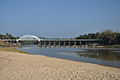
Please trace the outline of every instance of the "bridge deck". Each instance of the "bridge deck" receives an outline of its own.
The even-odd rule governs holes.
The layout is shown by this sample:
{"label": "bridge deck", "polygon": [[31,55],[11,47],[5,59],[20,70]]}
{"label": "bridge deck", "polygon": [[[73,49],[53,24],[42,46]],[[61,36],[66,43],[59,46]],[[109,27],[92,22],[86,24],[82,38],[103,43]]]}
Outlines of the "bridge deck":
{"label": "bridge deck", "polygon": [[[102,41],[99,39],[42,39],[40,41]],[[24,40],[12,39],[0,39],[0,41],[37,41],[39,40],[26,40],[28,39]]]}
{"label": "bridge deck", "polygon": [[42,39],[44,40],[40,40],[43,41],[101,41],[98,39]]}

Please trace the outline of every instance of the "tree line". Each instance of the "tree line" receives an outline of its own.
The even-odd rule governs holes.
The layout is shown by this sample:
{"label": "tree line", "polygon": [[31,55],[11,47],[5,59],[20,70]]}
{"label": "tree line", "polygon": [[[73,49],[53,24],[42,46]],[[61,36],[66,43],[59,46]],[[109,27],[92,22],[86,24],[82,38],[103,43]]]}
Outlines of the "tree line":
{"label": "tree line", "polygon": [[[120,32],[115,32],[112,30],[111,30],[107,29],[109,30],[104,30],[101,32],[91,33],[77,36],[76,39],[100,39],[104,45],[105,44],[109,45],[116,44],[120,44]],[[17,39],[20,37],[16,37],[11,34],[7,33],[5,34],[0,34],[0,39]]]}
{"label": "tree line", "polygon": [[81,35],[80,34],[77,38],[76,36],[76,39],[98,39],[102,40],[102,43],[105,44],[111,45],[114,44],[120,44],[120,33],[119,32],[115,32],[112,30],[104,30],[101,32],[92,33]]}
{"label": "tree line", "polygon": [[5,34],[0,34],[0,39],[16,39],[19,38],[14,36],[11,34],[7,33]]}

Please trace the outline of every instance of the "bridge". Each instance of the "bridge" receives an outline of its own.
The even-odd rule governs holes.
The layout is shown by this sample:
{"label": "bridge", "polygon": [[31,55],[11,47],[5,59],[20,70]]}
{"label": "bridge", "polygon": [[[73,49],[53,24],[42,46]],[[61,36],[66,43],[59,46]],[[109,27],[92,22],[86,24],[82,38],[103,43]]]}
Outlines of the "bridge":
{"label": "bridge", "polygon": [[81,39],[67,38],[50,38],[52,39],[48,38],[46,39],[40,38],[34,35],[27,35],[23,36],[18,39],[0,39],[0,41],[6,41],[11,42],[24,43],[22,44],[29,43],[35,43],[42,47],[43,46],[77,46],[86,45],[94,43],[97,43],[101,41],[102,40],[96,39]]}

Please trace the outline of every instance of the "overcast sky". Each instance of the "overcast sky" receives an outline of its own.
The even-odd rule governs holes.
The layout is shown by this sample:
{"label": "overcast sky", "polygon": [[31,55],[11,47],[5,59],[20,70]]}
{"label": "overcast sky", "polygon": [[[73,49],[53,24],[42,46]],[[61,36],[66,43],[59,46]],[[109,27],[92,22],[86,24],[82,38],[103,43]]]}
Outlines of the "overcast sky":
{"label": "overcast sky", "polygon": [[59,38],[68,38],[73,37],[71,38],[78,36],[78,35],[88,33],[101,31],[104,29],[112,29],[116,31],[120,30],[120,0],[0,0],[0,33],[10,33],[14,35],[19,36],[26,35],[26,34],[46,37]]}

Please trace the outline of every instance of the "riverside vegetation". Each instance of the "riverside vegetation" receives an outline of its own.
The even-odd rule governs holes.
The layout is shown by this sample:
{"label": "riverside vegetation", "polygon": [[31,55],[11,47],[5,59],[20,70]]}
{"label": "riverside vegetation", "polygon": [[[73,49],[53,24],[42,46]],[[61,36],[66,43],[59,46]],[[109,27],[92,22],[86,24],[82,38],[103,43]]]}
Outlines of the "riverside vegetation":
{"label": "riverside vegetation", "polygon": [[101,40],[100,44],[105,46],[108,47],[120,48],[120,33],[119,32],[115,32],[111,30],[104,30],[101,32],[91,33],[78,36],[78,37],[75,38],[78,39],[100,39]]}
{"label": "riverside vegetation", "polygon": [[15,52],[27,54],[25,53],[28,53],[21,50],[16,49],[16,47],[2,47],[1,46],[0,51],[4,51]]}
{"label": "riverside vegetation", "polygon": [[[103,30],[102,32],[90,33],[82,35],[80,35],[74,38],[77,39],[100,39],[101,41],[102,42],[97,43],[105,47],[111,47],[116,48],[120,48],[120,32],[118,31],[119,32],[114,32],[114,31],[109,29],[107,30]],[[17,39],[20,37],[16,37],[11,34],[7,33],[5,34],[0,34],[0,39]],[[9,46],[11,44],[7,42],[1,42],[0,40],[0,46],[4,46],[2,47],[7,46]],[[12,43],[11,45],[13,45]]]}
{"label": "riverside vegetation", "polygon": [[28,53],[21,50],[16,49],[16,47],[2,47],[1,46],[0,51],[8,51],[13,52],[24,53]]}

